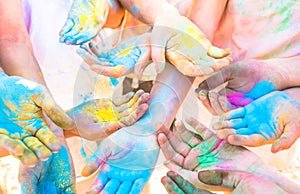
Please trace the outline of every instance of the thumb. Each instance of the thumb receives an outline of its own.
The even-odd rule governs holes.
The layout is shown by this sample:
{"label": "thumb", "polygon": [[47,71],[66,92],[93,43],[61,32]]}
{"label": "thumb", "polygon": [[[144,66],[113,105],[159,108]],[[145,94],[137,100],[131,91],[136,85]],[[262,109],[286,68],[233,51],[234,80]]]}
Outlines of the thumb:
{"label": "thumb", "polygon": [[274,153],[278,152],[285,149],[288,149],[293,145],[300,135],[300,127],[291,124],[287,124],[284,129],[284,133],[276,140],[274,142],[271,148],[271,151]]}
{"label": "thumb", "polygon": [[95,172],[101,166],[102,166],[107,159],[107,157],[103,154],[99,148],[101,148],[102,147],[98,147],[98,148],[92,156],[87,160],[86,164],[82,170],[81,174],[86,177],[89,176]]}
{"label": "thumb", "polygon": [[134,73],[137,75],[138,79],[141,79],[143,75],[143,73],[146,68],[150,63],[151,65],[151,58],[150,60],[151,54],[151,52],[150,47],[144,47],[146,48],[142,48],[141,51],[142,54],[139,57],[137,61],[134,69]]}
{"label": "thumb", "polygon": [[152,60],[154,63],[156,68],[156,72],[159,73],[160,73],[164,70],[165,62],[165,47],[157,46],[152,46],[151,49],[151,56]]}
{"label": "thumb", "polygon": [[47,91],[44,89],[42,89],[42,93],[33,101],[35,102],[37,106],[41,107],[42,109],[51,120],[58,126],[64,129],[69,130],[73,128],[75,124],[74,122],[66,113],[55,101],[48,91]]}
{"label": "thumb", "polygon": [[217,47],[211,46],[208,49],[207,54],[212,57],[216,59],[222,58],[227,56],[232,53],[231,49],[227,48],[225,49],[221,49]]}

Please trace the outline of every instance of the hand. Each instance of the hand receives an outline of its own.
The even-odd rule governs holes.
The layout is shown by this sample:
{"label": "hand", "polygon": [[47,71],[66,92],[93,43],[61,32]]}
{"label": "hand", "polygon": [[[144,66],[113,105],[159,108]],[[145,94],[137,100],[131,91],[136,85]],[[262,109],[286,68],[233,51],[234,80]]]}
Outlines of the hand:
{"label": "hand", "polygon": [[109,8],[108,0],[74,0],[70,11],[69,12],[68,17],[65,23],[60,32],[60,42],[68,44],[81,44],[86,42],[90,40],[96,36],[99,32],[106,21],[108,16]]}
{"label": "hand", "polygon": [[165,57],[184,75],[193,77],[210,75],[220,70],[231,63],[231,59],[227,56],[231,53],[231,49],[220,49],[211,45],[209,41],[199,28],[188,19],[186,17],[173,14],[174,15],[167,15],[159,16],[156,20],[153,28],[151,44],[152,46],[152,51],[151,56],[153,61],[156,65],[158,73],[163,70],[165,62]]}
{"label": "hand", "polygon": [[[267,94],[277,89],[277,90],[281,88],[280,83],[281,82],[286,79],[286,75],[285,75],[280,71],[278,71],[277,66],[267,63],[263,61],[254,60],[250,60],[231,65],[222,70],[216,74],[210,77],[201,83],[196,91],[198,97],[206,108],[214,115],[220,115],[229,110],[234,109],[238,107],[242,107]],[[219,87],[226,83],[228,84],[224,87],[218,92],[214,92],[215,89]]]}
{"label": "hand", "polygon": [[275,91],[260,98],[245,107],[236,109],[229,112],[224,115],[225,120],[214,124],[214,128],[218,131],[217,136],[222,139],[227,139],[228,142],[235,145],[254,146],[259,146],[271,143],[273,143],[271,151],[275,153],[281,150],[290,148],[300,135],[300,103],[292,98],[284,92],[279,91]]}
{"label": "hand", "polygon": [[2,75],[0,78],[0,99],[1,103],[0,120],[0,145],[7,149],[11,154],[20,159],[21,162],[26,165],[32,166],[40,160],[47,160],[51,154],[51,152],[58,152],[61,146],[57,138],[49,128],[44,117],[43,110],[49,118],[56,124],[61,127],[67,129],[73,128],[74,122],[56,103],[47,90],[43,86],[31,81],[18,77]]}
{"label": "hand", "polygon": [[[244,147],[230,145],[226,141],[218,139],[210,130],[194,119],[190,119],[186,122],[198,133],[196,134],[187,130],[181,122],[176,122],[175,125],[174,132],[176,136],[169,130],[165,128],[161,128],[161,133],[158,134],[158,142],[162,150],[165,157],[169,162],[164,164],[170,169],[181,175],[194,185],[198,187],[205,186],[202,182],[199,181],[196,174],[200,171],[209,170],[226,170],[256,173],[264,173],[260,171],[267,166],[262,161],[262,160]],[[191,171],[196,173],[190,173]]]}
{"label": "hand", "polygon": [[149,129],[146,129],[147,126],[136,123],[130,127],[122,128],[101,142],[95,152],[88,161],[82,172],[82,176],[89,176],[100,168],[100,170],[93,184],[89,189],[89,193],[99,193],[99,192],[112,194],[113,193],[140,193],[143,189],[145,184],[149,178],[158,156],[159,150],[155,140],[156,138],[154,134],[149,133]]}
{"label": "hand", "polygon": [[62,144],[62,148],[59,152],[52,155],[48,160],[43,162],[39,162],[34,168],[30,168],[21,164],[19,174],[19,180],[21,185],[22,193],[35,194],[39,193],[43,194],[50,193],[75,193],[75,175],[71,157],[67,146],[63,136],[61,128],[54,131],[60,140]]}
{"label": "hand", "polygon": [[137,93],[132,92],[113,100],[103,98],[101,99],[97,99],[86,102],[76,107],[71,109],[68,113],[76,122],[76,130],[79,136],[86,139],[95,141],[96,140],[101,140],[110,135],[114,132],[123,127],[132,125],[141,117],[142,117],[149,107],[147,103],[150,98],[150,95],[142,90],[135,92]]}
{"label": "hand", "polygon": [[117,48],[113,48],[107,52],[100,51],[103,50],[97,45],[91,42],[89,45],[90,51],[88,49],[80,48],[76,51],[83,59],[90,66],[92,70],[98,73],[109,77],[118,78],[124,76],[133,72],[133,69],[139,78],[141,78],[144,70],[149,64],[150,58],[150,46],[149,48],[150,41],[150,37],[148,33],[142,35],[121,43]]}
{"label": "hand", "polygon": [[[286,193],[279,187],[275,184],[258,176],[248,173],[235,171],[217,170],[213,170],[209,171],[204,171],[196,173],[197,172],[189,171],[187,172],[194,175],[192,176],[198,176],[198,180],[206,184],[211,185],[217,186],[218,185],[227,187],[235,189],[231,192],[234,194],[237,193],[237,194],[241,193],[246,194],[257,194],[264,193],[268,194],[281,193]],[[176,173],[172,171],[168,171],[167,176],[162,177],[162,183],[165,187],[168,192],[173,194],[177,193],[179,194],[183,193],[188,194],[199,193],[206,194],[210,194],[211,192],[198,188],[193,185]]]}

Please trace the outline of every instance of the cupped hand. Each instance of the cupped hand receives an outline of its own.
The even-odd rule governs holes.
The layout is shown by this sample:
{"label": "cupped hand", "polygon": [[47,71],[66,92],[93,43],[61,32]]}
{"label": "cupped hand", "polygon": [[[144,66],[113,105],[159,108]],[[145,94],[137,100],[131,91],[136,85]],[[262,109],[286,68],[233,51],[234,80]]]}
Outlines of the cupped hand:
{"label": "cupped hand", "polygon": [[147,129],[148,125],[140,125],[137,123],[131,126],[123,128],[101,141],[97,149],[89,159],[86,165],[82,171],[82,176],[88,176],[100,169],[94,182],[89,189],[89,193],[99,193],[99,192],[112,194],[117,193],[131,193],[133,194],[140,193],[143,189],[150,176],[156,162],[159,152],[159,148],[156,143],[156,137],[153,133],[153,129]]}
{"label": "cupped hand", "polygon": [[58,152],[61,147],[59,141],[47,125],[43,111],[44,111],[49,118],[57,125],[65,129],[70,129],[74,127],[74,122],[56,103],[48,91],[43,86],[31,81],[19,77],[9,76],[0,76],[0,91],[1,89],[0,98],[1,103],[0,118],[0,146],[4,147],[9,152],[20,160],[23,164],[32,166],[38,162],[38,160],[47,160],[52,152]]}
{"label": "cupped hand", "polygon": [[[227,67],[203,81],[196,90],[197,96],[198,98],[209,111],[214,115],[220,115],[228,111],[239,107],[243,107],[257,99],[275,90],[280,89],[280,82],[282,82],[287,78],[284,74],[278,70],[276,66],[260,60],[249,60],[247,61],[242,61],[238,63],[231,65]],[[219,91],[215,90],[220,87],[223,88]]]}
{"label": "cupped hand", "polygon": [[169,130],[165,128],[161,128],[161,131],[158,135],[158,142],[167,161],[166,166],[171,170],[172,170],[186,178],[186,179],[197,187],[206,186],[198,180],[197,174],[199,171],[210,170],[229,170],[245,172],[253,172],[265,165],[255,154],[243,147],[230,145],[226,141],[218,139],[212,132],[195,119],[190,119],[186,122],[194,129],[197,134],[190,131],[180,122],[176,122],[174,130],[175,135]]}
{"label": "cupped hand", "polygon": [[133,72],[134,71],[139,78],[141,78],[144,70],[149,64],[150,60],[150,36],[149,32],[121,43],[118,47],[112,49],[107,52],[103,52],[99,46],[91,42],[89,45],[89,50],[84,48],[78,48],[77,52],[90,67],[94,71],[98,73],[109,77],[118,78],[124,76]]}
{"label": "cupped hand", "polygon": [[110,135],[114,132],[123,127],[132,125],[140,118],[144,115],[148,108],[148,104],[146,103],[150,100],[150,95],[142,90],[140,90],[135,93],[131,92],[125,95],[112,100],[105,98],[97,99],[86,102],[76,107],[71,109],[68,113],[76,122],[76,130],[78,134],[83,138],[90,140],[101,140]]}
{"label": "cupped hand", "polygon": [[222,49],[212,46],[210,42],[197,26],[184,16],[175,15],[165,15],[159,16],[156,20],[152,32],[151,44],[152,46],[151,57],[156,66],[158,72],[160,72],[164,69],[165,59],[169,60],[183,75],[194,77],[211,75],[215,72],[220,70],[227,66],[231,63],[231,59],[227,56],[231,53],[231,49]]}
{"label": "cupped hand", "polygon": [[236,109],[226,113],[224,116],[225,121],[221,121],[214,124],[214,128],[218,131],[217,136],[222,139],[227,139],[228,142],[235,145],[254,146],[258,146],[273,143],[271,150],[273,152],[277,152],[281,150],[290,148],[300,135],[300,103],[295,100],[286,93],[282,91],[275,91],[264,96],[258,99],[244,107]]}
{"label": "cupped hand", "polygon": [[84,43],[90,40],[96,36],[99,32],[105,23],[107,19],[109,10],[109,5],[108,0],[74,0],[66,21],[60,32],[60,42],[68,44],[76,44],[76,45]]}
{"label": "cupped hand", "polygon": [[[255,176],[254,174],[236,171],[216,170],[209,170],[196,173],[197,172],[189,171],[186,173],[194,174],[194,176],[198,176],[198,180],[208,185],[228,187],[233,189],[232,193],[235,194],[243,193],[244,194],[259,194],[263,193],[272,194],[276,193],[279,194],[287,193],[275,184],[258,176]],[[193,185],[178,174],[173,171],[169,171],[166,176],[163,177],[161,181],[168,193],[177,194],[192,194],[196,193],[207,194],[211,194],[212,192],[198,188]]]}
{"label": "cupped hand", "polygon": [[35,167],[31,168],[27,166],[21,164],[19,172],[19,180],[21,185],[22,193],[27,194],[33,194],[62,193],[71,194],[75,193],[75,174],[70,153],[65,141],[63,135],[62,129],[57,129],[53,131],[57,136],[61,142],[62,146],[61,150],[57,153],[53,154],[47,161],[42,161],[38,163]]}

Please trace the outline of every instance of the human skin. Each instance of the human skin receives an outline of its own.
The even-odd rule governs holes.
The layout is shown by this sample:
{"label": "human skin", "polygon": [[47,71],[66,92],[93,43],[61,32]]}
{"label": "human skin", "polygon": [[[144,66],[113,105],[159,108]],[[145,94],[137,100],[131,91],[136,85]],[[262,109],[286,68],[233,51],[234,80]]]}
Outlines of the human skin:
{"label": "human skin", "polygon": [[[150,94],[152,97],[149,103],[149,109],[142,118],[133,125],[119,130],[101,142],[95,152],[91,157],[82,172],[83,176],[89,176],[104,164],[104,166],[98,174],[92,186],[90,187],[89,192],[94,193],[99,192],[102,190],[111,193],[115,193],[119,189],[119,186],[125,184],[123,179],[118,175],[123,173],[127,174],[127,179],[131,181],[134,186],[134,182],[139,180],[143,182],[139,188],[140,192],[150,176],[152,169],[155,165],[159,150],[156,141],[156,130],[159,129],[159,125],[162,124],[170,126],[181,104],[192,84],[193,79],[185,77],[180,73],[171,65],[167,65],[165,71],[159,75],[152,89]],[[114,190],[110,192],[108,188],[111,188],[112,183]],[[113,182],[118,182],[118,184],[113,184]]]}
{"label": "human skin", "polygon": [[254,101],[246,106],[228,112],[223,116],[224,120],[214,124],[214,129],[218,130],[217,132],[217,136],[222,139],[227,139],[228,142],[235,145],[252,146],[259,146],[272,143],[271,151],[275,153],[282,150],[290,148],[298,138],[300,135],[300,122],[299,118],[300,114],[299,88],[293,88],[282,91],[274,91]]}
{"label": "human skin", "polygon": [[[273,194],[280,194],[287,193],[283,191],[283,190],[273,183],[262,178],[249,173],[240,172],[232,171],[213,170],[209,171],[198,172],[198,176],[199,180],[209,185],[222,185],[233,189],[232,193],[236,194],[240,193],[247,194],[258,194],[262,193]],[[191,194],[196,193],[207,194],[211,194],[212,192],[201,189],[196,187],[190,183],[178,174],[173,171],[169,171],[166,176],[165,176],[160,180],[166,189],[168,193],[177,194]]]}
{"label": "human skin", "polygon": [[[10,76],[18,76],[34,82],[40,85],[41,90],[40,91],[40,95],[45,97],[44,101],[50,102],[48,109],[55,108],[53,107],[58,106],[53,99],[51,95],[47,89],[42,73],[40,69],[37,61],[34,55],[30,39],[28,33],[26,29],[22,12],[22,8],[21,1],[17,0],[13,0],[8,4],[7,2],[3,1],[0,2],[0,16],[3,20],[3,24],[0,28],[0,65],[6,74]],[[66,129],[73,127],[74,123],[72,119],[70,118],[63,111],[64,117],[61,118],[62,114],[58,115],[57,120],[63,119],[69,124],[67,125],[61,126]],[[1,146],[0,151],[2,156],[8,154],[7,149]],[[33,158],[28,155],[29,152],[24,153],[24,157],[30,160]],[[48,137],[52,136],[51,132],[43,134],[43,136]],[[47,117],[41,116],[48,121],[48,125],[50,121]],[[42,108],[37,106],[36,108],[42,111]],[[20,98],[24,94],[19,94]],[[17,147],[13,147],[13,149],[17,149]],[[30,103],[34,103],[33,101]]]}
{"label": "human skin", "polygon": [[170,131],[166,128],[162,127],[158,136],[158,141],[167,160],[168,160],[165,164],[170,170],[174,171],[182,176],[194,185],[196,186],[205,188],[207,185],[198,178],[198,173],[207,170],[226,170],[250,173],[272,182],[282,189],[289,193],[297,193],[299,189],[299,185],[283,176],[282,174],[273,168],[267,165],[257,156],[246,148],[239,146],[230,145],[226,141],[218,139],[215,134],[195,119],[191,118],[186,121],[193,129],[196,133],[190,131],[180,122],[175,123],[174,133]]}
{"label": "human skin", "polygon": [[[275,90],[282,90],[293,87],[299,86],[300,81],[298,76],[300,72],[298,66],[300,55],[286,59],[281,59],[277,58],[266,60],[245,60],[229,66],[225,68],[216,74],[210,77],[201,83],[196,91],[198,98],[209,111],[214,115],[220,115],[227,111],[238,107],[242,107],[248,104],[254,100],[262,96]],[[227,85],[223,87],[218,91],[215,89],[227,83]],[[290,65],[283,65],[287,63]]]}

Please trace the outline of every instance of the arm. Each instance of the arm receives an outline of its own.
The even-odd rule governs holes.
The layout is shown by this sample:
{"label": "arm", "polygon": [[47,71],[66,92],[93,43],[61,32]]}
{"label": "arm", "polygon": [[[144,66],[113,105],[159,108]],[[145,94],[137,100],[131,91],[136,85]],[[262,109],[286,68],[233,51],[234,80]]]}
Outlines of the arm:
{"label": "arm", "polygon": [[19,0],[13,0],[8,3],[5,1],[0,1],[0,15],[1,19],[0,34],[0,65],[3,70],[9,75],[19,76],[45,85],[45,82],[37,61],[34,55],[30,39],[24,23],[21,1]]}

